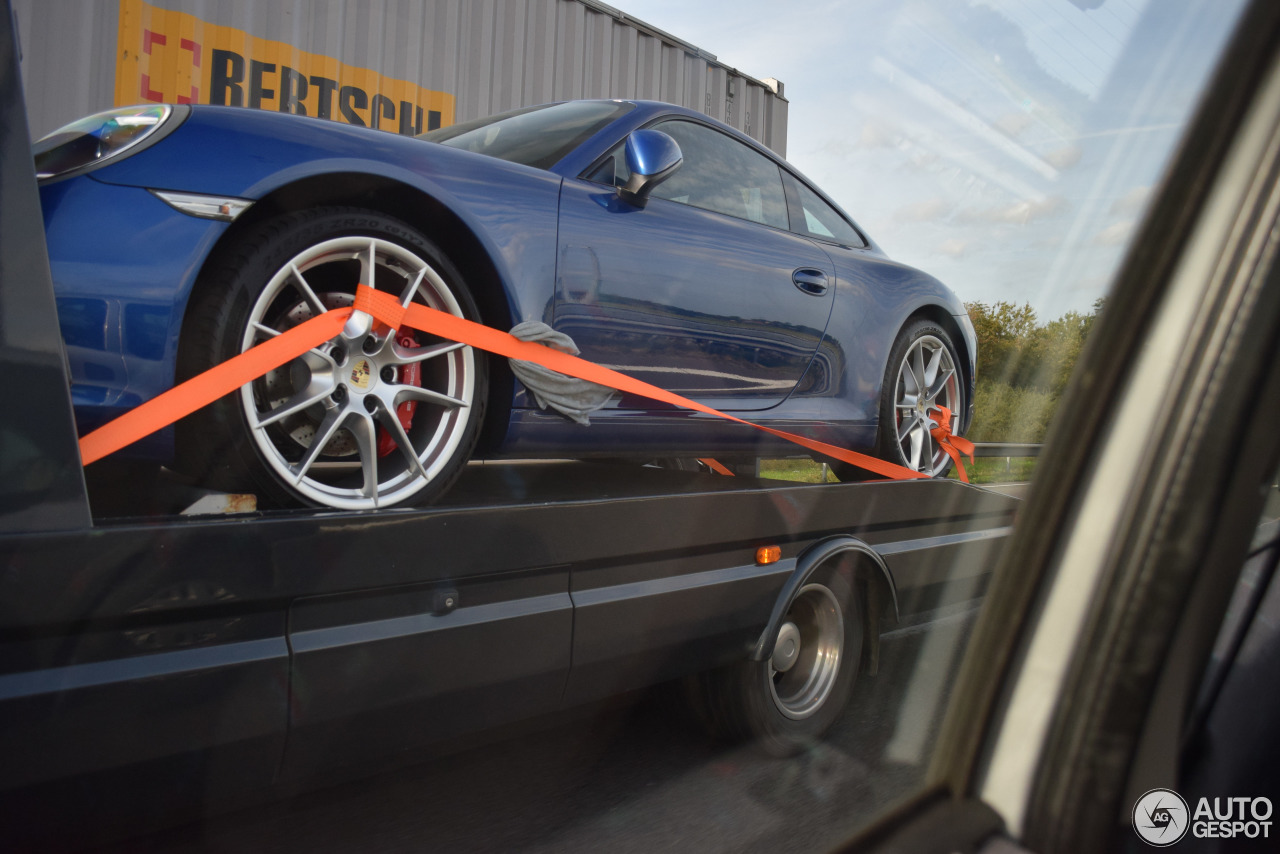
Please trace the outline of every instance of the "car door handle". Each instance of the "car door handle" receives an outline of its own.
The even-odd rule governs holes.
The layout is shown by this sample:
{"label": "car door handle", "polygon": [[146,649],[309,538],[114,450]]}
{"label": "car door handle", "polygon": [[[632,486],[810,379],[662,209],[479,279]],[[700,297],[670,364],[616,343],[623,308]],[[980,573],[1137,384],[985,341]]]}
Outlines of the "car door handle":
{"label": "car door handle", "polygon": [[792,280],[796,287],[806,294],[817,296],[825,294],[828,289],[828,277],[823,271],[810,268],[801,268],[793,271]]}

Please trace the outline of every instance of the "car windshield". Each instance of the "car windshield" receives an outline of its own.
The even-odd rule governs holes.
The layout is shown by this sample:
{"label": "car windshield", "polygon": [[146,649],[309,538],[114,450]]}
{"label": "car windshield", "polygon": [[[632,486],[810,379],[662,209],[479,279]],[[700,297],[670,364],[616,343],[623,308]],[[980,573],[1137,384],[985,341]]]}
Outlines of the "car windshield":
{"label": "car windshield", "polygon": [[441,128],[422,134],[418,138],[538,168],[549,168],[580,144],[615,119],[635,108],[633,104],[617,101],[604,102],[571,102],[524,108]]}

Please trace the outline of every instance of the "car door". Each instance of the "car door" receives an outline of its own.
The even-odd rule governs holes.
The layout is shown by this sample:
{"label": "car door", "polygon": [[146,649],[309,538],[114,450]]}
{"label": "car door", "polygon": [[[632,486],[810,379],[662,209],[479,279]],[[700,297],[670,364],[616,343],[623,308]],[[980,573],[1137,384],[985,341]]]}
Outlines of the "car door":
{"label": "car door", "polygon": [[[825,331],[834,298],[834,270],[825,251],[809,239],[790,232],[780,169],[770,158],[726,134],[695,121],[681,118],[662,121],[652,127],[674,136],[684,153],[684,164],[640,206],[619,200],[612,185],[626,176],[621,144],[585,178],[565,180],[561,194],[558,266],[553,325],[574,338],[585,358],[726,410],[766,409],[784,400],[803,374]],[[619,407],[645,409],[646,400],[624,398]]]}

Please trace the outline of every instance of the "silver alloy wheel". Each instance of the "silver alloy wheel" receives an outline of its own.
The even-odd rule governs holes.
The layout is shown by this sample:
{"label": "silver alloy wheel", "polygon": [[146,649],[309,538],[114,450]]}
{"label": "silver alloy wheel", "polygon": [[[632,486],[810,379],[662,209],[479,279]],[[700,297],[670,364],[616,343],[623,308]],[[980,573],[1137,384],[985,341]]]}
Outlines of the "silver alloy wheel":
{"label": "silver alloy wheel", "polygon": [[958,432],[960,424],[960,393],[958,372],[949,348],[938,338],[932,335],[924,335],[912,342],[899,366],[895,383],[895,424],[897,439],[903,460],[909,468],[935,475],[944,470],[950,459],[930,433],[931,428],[939,425],[939,405],[948,408],[952,412],[951,431]]}
{"label": "silver alloy wheel", "polygon": [[[467,432],[477,385],[475,357],[471,347],[418,334],[410,347],[380,324],[369,324],[367,315],[354,316],[339,335],[242,389],[240,398],[255,444],[273,471],[296,492],[318,503],[342,509],[368,509],[400,503],[425,487],[449,462]],[[324,241],[303,250],[278,270],[253,305],[241,341],[241,352],[320,313],[351,304],[358,282],[398,295],[403,306],[415,301],[460,317],[465,315],[456,297],[434,268],[412,251],[393,242],[370,236],[347,236]],[[408,430],[396,415],[398,407],[407,402],[417,404]],[[379,430],[394,440],[395,452],[379,454]],[[405,368],[418,364],[421,376],[415,384]]]}
{"label": "silver alloy wheel", "polygon": [[780,639],[799,648],[785,656],[786,670],[778,670],[779,659],[771,659],[769,669],[771,695],[777,708],[786,717],[798,720],[811,716],[823,706],[835,686],[842,662],[844,643],[844,619],[841,607],[832,591],[823,584],[811,583],[802,587],[791,604],[780,632]]}

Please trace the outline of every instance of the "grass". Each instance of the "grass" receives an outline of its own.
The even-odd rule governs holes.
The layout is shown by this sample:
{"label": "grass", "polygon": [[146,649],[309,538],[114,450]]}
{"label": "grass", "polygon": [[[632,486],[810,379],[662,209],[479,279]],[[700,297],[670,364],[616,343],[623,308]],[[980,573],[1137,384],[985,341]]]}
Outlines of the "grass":
{"label": "grass", "polygon": [[[810,483],[822,483],[822,465],[810,459],[773,459],[775,460],[760,460],[760,475],[764,478],[787,481]],[[835,474],[827,470],[828,482],[838,482]]]}
{"label": "grass", "polygon": [[[976,458],[971,465],[966,459],[965,467],[971,483],[980,484],[1023,482],[1031,479],[1037,458],[1020,458],[988,457],[986,458]],[[954,466],[948,474],[948,479],[959,479]]]}
{"label": "grass", "polygon": [[[965,466],[971,483],[988,484],[1026,481],[1030,479],[1035,467],[1036,458],[977,458],[972,465],[967,460]],[[822,483],[822,465],[809,459],[774,459],[760,461],[761,478],[807,483]],[[954,465],[947,478],[958,479]],[[835,475],[828,470],[828,482],[837,482]]]}

